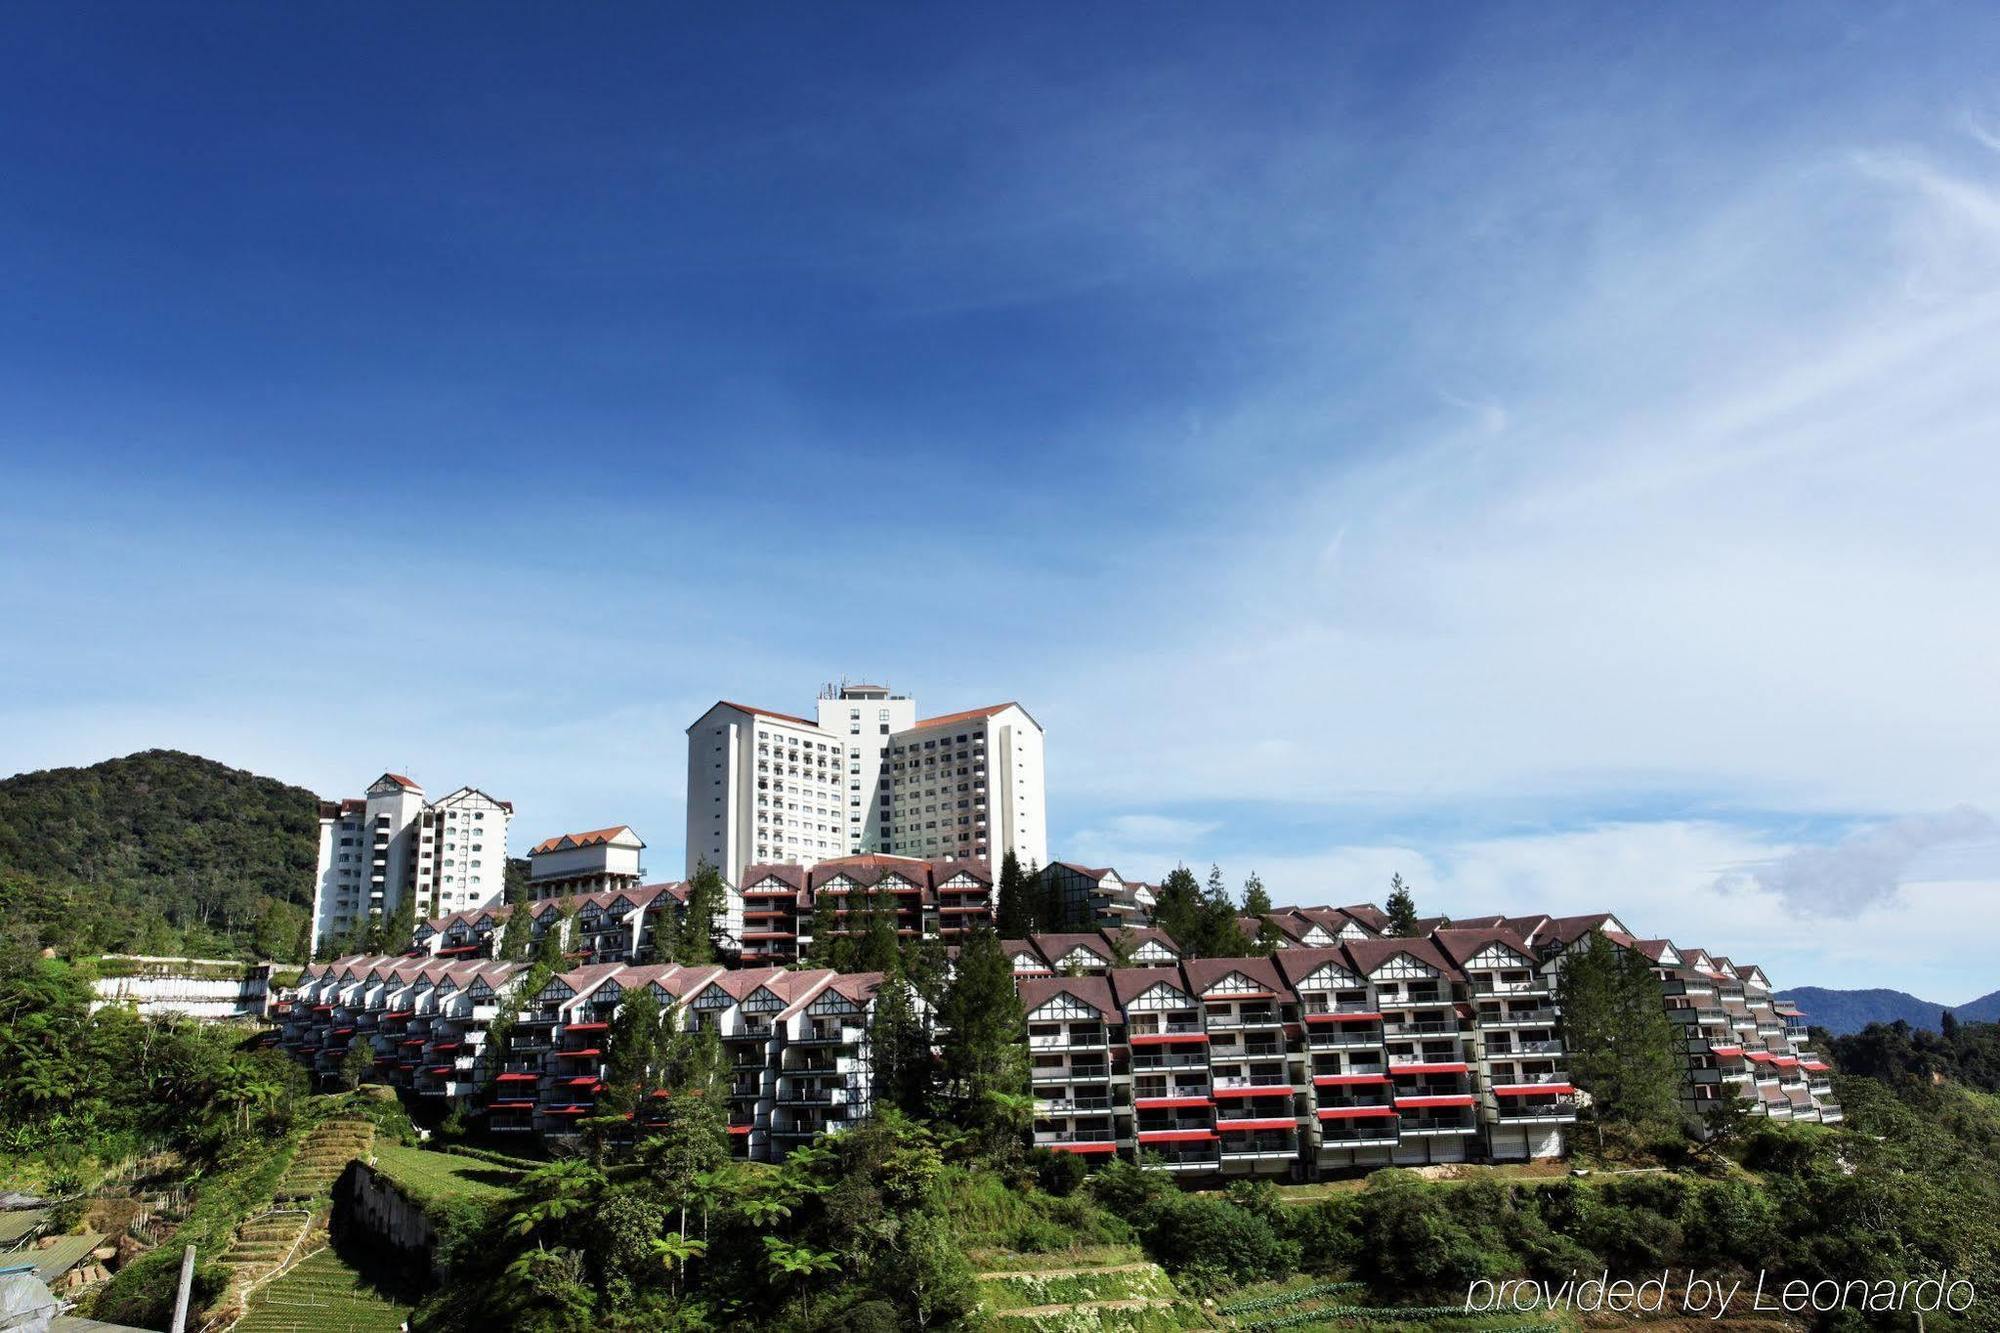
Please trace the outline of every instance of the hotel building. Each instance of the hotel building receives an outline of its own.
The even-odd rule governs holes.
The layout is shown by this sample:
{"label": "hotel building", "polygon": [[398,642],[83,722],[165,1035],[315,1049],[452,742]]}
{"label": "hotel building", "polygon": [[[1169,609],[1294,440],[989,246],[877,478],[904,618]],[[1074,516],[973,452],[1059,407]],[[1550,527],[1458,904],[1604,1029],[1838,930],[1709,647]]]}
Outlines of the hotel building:
{"label": "hotel building", "polygon": [[504,889],[507,835],[513,805],[466,786],[428,803],[421,787],[406,776],[387,772],[368,787],[365,797],[322,803],[319,815],[319,842],[312,911],[312,948],[341,938],[371,921],[392,917],[408,893],[417,895],[419,918],[462,910],[498,898]]}
{"label": "hotel building", "polygon": [[1043,731],[1017,702],[918,719],[913,700],[876,685],[843,685],[822,690],[815,719],[720,701],[688,727],[686,873],[706,860],[739,885],[750,866],[773,863],[804,865],[864,853],[984,861],[995,866],[1012,850],[1024,867],[1046,862]]}

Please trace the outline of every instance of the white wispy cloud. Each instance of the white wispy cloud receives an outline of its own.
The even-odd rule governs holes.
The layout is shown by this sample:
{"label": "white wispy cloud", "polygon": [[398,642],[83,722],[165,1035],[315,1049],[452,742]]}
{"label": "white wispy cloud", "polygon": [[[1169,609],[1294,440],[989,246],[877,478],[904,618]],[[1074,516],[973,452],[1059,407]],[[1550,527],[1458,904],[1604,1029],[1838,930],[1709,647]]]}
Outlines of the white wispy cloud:
{"label": "white wispy cloud", "polygon": [[1717,887],[1729,893],[1751,885],[1776,895],[1797,916],[1850,919],[1868,909],[1893,905],[1906,875],[1924,853],[1954,844],[1987,843],[2000,854],[2000,826],[1990,816],[1967,805],[1937,814],[1908,816],[1854,831],[1831,846],[1804,846],[1777,858],[1736,867],[1717,880]]}

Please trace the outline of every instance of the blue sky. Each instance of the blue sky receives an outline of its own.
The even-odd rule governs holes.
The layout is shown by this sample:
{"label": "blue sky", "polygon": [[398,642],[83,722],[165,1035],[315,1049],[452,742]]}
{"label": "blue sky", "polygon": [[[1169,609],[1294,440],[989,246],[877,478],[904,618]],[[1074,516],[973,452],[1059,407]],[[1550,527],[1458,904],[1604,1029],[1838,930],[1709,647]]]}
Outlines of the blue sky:
{"label": "blue sky", "polygon": [[1400,869],[1437,911],[1619,909],[1635,927],[1766,963],[1784,982],[1895,985],[1954,1002],[2000,985],[1972,933],[2000,924],[2000,597],[2000,92],[2000,14],[1981,6],[1388,7],[854,8],[77,6],[11,11],[0,65],[0,771],[77,763],[165,744],[343,795],[392,766],[441,791],[468,781],[517,802],[516,847],[564,828],[632,822],[663,873],[679,866],[684,725],[722,695],[797,711],[829,677],[886,678],[937,711],[1018,697],[1050,730],[1050,823],[1062,852],[1152,877],[1184,857],[1308,902],[1372,897]]}

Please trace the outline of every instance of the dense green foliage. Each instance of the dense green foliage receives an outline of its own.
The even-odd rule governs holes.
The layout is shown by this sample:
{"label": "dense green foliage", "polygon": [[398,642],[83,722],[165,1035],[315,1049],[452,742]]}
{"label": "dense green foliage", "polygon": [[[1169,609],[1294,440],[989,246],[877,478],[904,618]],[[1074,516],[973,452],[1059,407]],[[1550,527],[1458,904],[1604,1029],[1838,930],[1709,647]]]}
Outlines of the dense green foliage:
{"label": "dense green foliage", "polygon": [[1238,925],[1240,911],[1234,897],[1228,890],[1219,867],[1212,866],[1205,887],[1186,866],[1178,866],[1164,878],[1156,896],[1153,923],[1166,931],[1182,948],[1185,958],[1244,956],[1252,952],[1252,942]]}
{"label": "dense green foliage", "polygon": [[88,973],[15,944],[0,947],[0,1152],[59,1161],[103,1160],[162,1145],[195,1154],[213,1154],[227,1141],[289,1118],[292,1102],[306,1091],[306,1078],[295,1062],[274,1052],[241,1050],[245,1031],[182,1021],[143,1021],[125,1007],[111,1006],[91,1015]]}
{"label": "dense green foliage", "polygon": [[1944,1014],[1941,1034],[1913,1028],[1906,1023],[1872,1024],[1856,1035],[1834,1038],[1822,1048],[1830,1050],[1841,1070],[1867,1076],[1899,1088],[1914,1084],[1928,1084],[1937,1078],[1951,1079],[1988,1092],[2000,1092],[2000,1023],[1962,1022],[1948,1012]]}
{"label": "dense green foliage", "polygon": [[264,957],[299,962],[317,855],[317,798],[313,793],[188,754],[155,749],[83,768],[38,771],[0,780],[0,931],[73,957],[108,952],[217,957]]}
{"label": "dense green foliage", "polygon": [[1558,978],[1556,998],[1564,1047],[1573,1081],[1590,1096],[1588,1113],[1601,1145],[1607,1123],[1651,1128],[1670,1125],[1678,1119],[1683,1066],[1676,1030],[1661,1008],[1659,984],[1643,954],[1613,947],[1600,933],[1591,932],[1586,943],[1567,957]]}

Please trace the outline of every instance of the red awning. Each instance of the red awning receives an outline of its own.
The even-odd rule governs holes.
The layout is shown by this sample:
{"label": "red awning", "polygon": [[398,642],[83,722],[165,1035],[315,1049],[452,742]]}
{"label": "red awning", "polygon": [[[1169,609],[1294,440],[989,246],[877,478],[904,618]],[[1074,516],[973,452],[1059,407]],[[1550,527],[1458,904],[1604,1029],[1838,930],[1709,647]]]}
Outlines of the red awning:
{"label": "red awning", "polygon": [[602,1050],[598,1047],[572,1050],[560,1050],[555,1053],[560,1058],[575,1058],[594,1057],[602,1054]]}
{"label": "red awning", "polygon": [[1147,1097],[1135,1098],[1133,1106],[1137,1109],[1161,1109],[1208,1106],[1212,1104],[1207,1096],[1189,1096]]}
{"label": "red awning", "polygon": [[535,1103],[531,1100],[511,1100],[507,1101],[495,1101],[489,1104],[489,1109],[502,1110],[533,1109]]}
{"label": "red awning", "polygon": [[530,1072],[505,1072],[499,1074],[496,1081],[501,1082],[532,1082],[538,1080],[540,1075]]}
{"label": "red awning", "polygon": [[751,1131],[752,1126],[746,1125],[730,1125],[727,1132],[733,1135],[748,1135]]}
{"label": "red awning", "polygon": [[1396,1115],[1393,1106],[1367,1106],[1323,1108],[1318,1111],[1318,1118],[1324,1120],[1386,1117]]}
{"label": "red awning", "polygon": [[1436,1062],[1434,1063],[1418,1063],[1390,1066],[1389,1073],[1394,1076],[1440,1073],[1469,1073],[1469,1065],[1464,1062]]}
{"label": "red awning", "polygon": [[1373,1022],[1382,1020],[1381,1012],[1321,1012],[1304,1015],[1305,1023]]}
{"label": "red awning", "polygon": [[1112,1153],[1117,1150],[1114,1142],[1105,1141],[1103,1142],[1056,1143],[1036,1145],[1056,1151],[1087,1154],[1104,1153]]}
{"label": "red awning", "polygon": [[1805,1070],[1816,1072],[1828,1071],[1831,1067],[1824,1062],[1817,1060],[1805,1060],[1800,1063]]}
{"label": "red awning", "polygon": [[1497,1095],[1516,1096],[1546,1094],[1572,1094],[1575,1090],[1573,1086],[1567,1083],[1549,1083],[1545,1084],[1497,1085],[1492,1089]]}
{"label": "red awning", "polygon": [[1395,1099],[1396,1106],[1400,1108],[1405,1106],[1420,1107],[1469,1107],[1475,1105],[1475,1099],[1469,1095],[1420,1095],[1418,1096],[1400,1096]]}
{"label": "red awning", "polygon": [[1203,1129],[1184,1130],[1140,1131],[1137,1136],[1140,1143],[1214,1141],[1217,1137],[1215,1132]]}
{"label": "red awning", "polygon": [[571,1032],[596,1032],[608,1030],[610,1025],[605,1022],[570,1023],[565,1030]]}
{"label": "red awning", "polygon": [[1127,1043],[1132,1046],[1142,1046],[1175,1043],[1193,1043],[1204,1044],[1209,1041],[1208,1035],[1201,1033],[1184,1033],[1180,1034],[1145,1034],[1130,1036]]}

